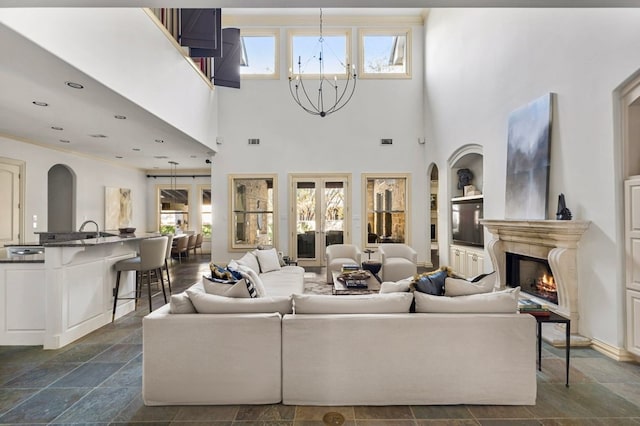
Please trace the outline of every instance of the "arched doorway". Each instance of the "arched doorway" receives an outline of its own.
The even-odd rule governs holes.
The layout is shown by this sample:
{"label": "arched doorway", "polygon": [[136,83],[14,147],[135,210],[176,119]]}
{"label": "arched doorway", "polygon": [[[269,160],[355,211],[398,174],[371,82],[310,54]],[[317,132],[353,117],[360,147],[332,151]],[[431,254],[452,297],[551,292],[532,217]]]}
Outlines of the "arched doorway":
{"label": "arched doorway", "polygon": [[51,167],[48,172],[47,201],[48,199],[48,215],[47,232],[69,232],[75,230],[75,210],[76,177],[74,172],[66,165],[58,164]]}

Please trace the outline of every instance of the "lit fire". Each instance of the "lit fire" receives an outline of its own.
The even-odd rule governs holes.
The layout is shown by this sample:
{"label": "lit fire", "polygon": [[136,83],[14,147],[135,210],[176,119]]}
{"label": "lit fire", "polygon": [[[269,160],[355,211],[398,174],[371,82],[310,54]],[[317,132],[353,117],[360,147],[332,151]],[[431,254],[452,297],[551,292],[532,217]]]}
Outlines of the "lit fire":
{"label": "lit fire", "polygon": [[557,293],[557,287],[553,276],[545,274],[540,278],[538,278],[536,285],[537,290],[541,292],[552,293]]}

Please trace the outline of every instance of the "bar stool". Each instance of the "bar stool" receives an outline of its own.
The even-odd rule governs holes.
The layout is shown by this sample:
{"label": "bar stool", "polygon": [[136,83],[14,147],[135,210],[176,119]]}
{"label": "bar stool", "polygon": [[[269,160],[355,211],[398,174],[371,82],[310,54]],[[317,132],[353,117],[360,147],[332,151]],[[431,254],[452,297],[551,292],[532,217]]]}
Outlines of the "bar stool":
{"label": "bar stool", "polygon": [[[143,274],[146,273],[148,290],[149,311],[152,312],[151,273],[153,270],[160,281],[165,302],[166,304],[167,300],[161,269],[166,260],[167,243],[168,237],[164,236],[157,238],[153,238],[141,240],[140,245],[140,252],[139,256],[132,258],[120,260],[114,266],[117,272],[116,283],[114,291],[114,301],[112,317],[112,323],[115,319],[115,314],[117,306],[117,301],[124,299],[136,300],[136,308],[139,296],[141,292]],[[122,271],[136,271],[136,288],[134,297],[119,297],[120,276]]]}

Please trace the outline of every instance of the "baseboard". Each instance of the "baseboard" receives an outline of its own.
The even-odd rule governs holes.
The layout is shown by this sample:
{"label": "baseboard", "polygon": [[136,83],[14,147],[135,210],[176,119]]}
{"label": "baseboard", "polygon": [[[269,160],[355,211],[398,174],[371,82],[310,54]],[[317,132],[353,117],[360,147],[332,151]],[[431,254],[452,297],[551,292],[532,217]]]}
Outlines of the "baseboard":
{"label": "baseboard", "polygon": [[639,362],[640,358],[631,353],[624,349],[613,346],[603,342],[596,339],[591,339],[591,344],[592,348],[601,353],[617,361],[624,362],[634,361]]}

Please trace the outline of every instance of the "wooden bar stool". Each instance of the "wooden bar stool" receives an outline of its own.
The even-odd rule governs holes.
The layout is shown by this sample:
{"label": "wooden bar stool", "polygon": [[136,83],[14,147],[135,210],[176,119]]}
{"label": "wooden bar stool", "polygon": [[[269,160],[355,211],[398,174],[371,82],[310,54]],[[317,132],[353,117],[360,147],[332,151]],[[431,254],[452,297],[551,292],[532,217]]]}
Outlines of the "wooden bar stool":
{"label": "wooden bar stool", "polygon": [[[112,323],[115,319],[115,314],[118,300],[127,299],[131,299],[136,300],[136,308],[139,295],[141,292],[143,274],[146,274],[148,291],[149,311],[152,312],[151,273],[154,272],[159,279],[166,304],[167,298],[161,269],[166,261],[166,257],[168,237],[164,236],[157,238],[153,238],[141,240],[140,245],[140,254],[136,257],[122,260],[117,262],[114,266],[117,272],[116,283],[114,291],[114,300],[112,318]],[[120,276],[122,271],[136,271],[136,288],[134,297],[119,297]]]}

